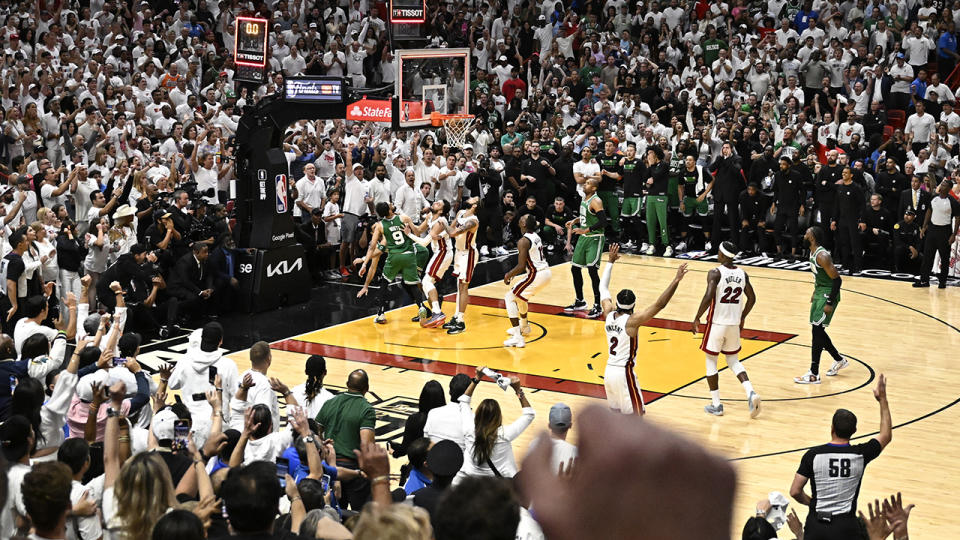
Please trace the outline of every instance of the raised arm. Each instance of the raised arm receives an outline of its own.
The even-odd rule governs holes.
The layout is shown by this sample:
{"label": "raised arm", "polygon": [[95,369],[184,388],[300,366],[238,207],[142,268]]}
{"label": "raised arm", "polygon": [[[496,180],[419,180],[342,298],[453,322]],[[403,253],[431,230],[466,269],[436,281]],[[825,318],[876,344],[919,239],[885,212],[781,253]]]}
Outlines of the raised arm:
{"label": "raised arm", "polygon": [[608,263],[604,269],[599,286],[601,303],[604,318],[615,309],[615,304],[612,300],[611,294],[609,288],[609,284],[612,277],[612,272],[614,264],[619,258],[619,253],[620,245],[615,243],[611,245],[608,257]]}
{"label": "raised arm", "polygon": [[882,373],[878,375],[877,387],[874,390],[874,395],[878,402],[880,407],[880,414],[881,416],[879,433],[874,438],[880,443],[881,448],[885,448],[892,440],[892,420],[886,393],[886,381],[885,377]]}
{"label": "raised arm", "polygon": [[687,263],[683,263],[678,268],[674,278],[655,303],[639,313],[635,313],[631,315],[627,322],[626,327],[629,332],[635,332],[640,325],[648,320],[665,308],[674,294],[680,282],[688,271],[688,267]]}

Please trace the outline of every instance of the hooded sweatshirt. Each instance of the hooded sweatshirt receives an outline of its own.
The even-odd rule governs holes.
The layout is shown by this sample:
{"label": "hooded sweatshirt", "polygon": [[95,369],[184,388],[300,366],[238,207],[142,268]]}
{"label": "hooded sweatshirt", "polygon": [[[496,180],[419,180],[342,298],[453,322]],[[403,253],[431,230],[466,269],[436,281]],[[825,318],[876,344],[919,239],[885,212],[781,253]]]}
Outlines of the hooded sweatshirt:
{"label": "hooded sweatshirt", "polygon": [[180,390],[182,400],[190,412],[194,425],[201,423],[208,423],[212,412],[206,399],[194,401],[193,395],[213,390],[214,386],[209,382],[209,367],[215,366],[220,377],[223,390],[222,397],[222,411],[225,418],[229,418],[230,402],[237,390],[239,382],[238,369],[233,360],[223,357],[220,350],[202,351],[198,344],[198,340],[191,336],[189,348],[183,358],[176,363],[168,382],[168,387],[173,390]]}

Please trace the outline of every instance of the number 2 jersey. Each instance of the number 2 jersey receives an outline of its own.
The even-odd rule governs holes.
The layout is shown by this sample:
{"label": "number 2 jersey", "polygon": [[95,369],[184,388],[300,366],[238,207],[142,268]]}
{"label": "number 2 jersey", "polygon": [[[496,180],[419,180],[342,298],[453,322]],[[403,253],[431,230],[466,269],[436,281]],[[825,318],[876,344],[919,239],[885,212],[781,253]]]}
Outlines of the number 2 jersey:
{"label": "number 2 jersey", "polygon": [[619,313],[614,310],[607,315],[605,322],[605,328],[607,339],[609,345],[607,366],[626,366],[635,359],[637,348],[638,338],[629,336],[626,331],[626,323],[630,316],[628,313]]}
{"label": "number 2 jersey", "polygon": [[715,297],[712,301],[708,318],[708,323],[720,325],[740,325],[744,298],[743,292],[746,286],[746,277],[744,271],[737,267],[731,268],[721,265],[717,267],[720,274],[720,279],[716,288]]}

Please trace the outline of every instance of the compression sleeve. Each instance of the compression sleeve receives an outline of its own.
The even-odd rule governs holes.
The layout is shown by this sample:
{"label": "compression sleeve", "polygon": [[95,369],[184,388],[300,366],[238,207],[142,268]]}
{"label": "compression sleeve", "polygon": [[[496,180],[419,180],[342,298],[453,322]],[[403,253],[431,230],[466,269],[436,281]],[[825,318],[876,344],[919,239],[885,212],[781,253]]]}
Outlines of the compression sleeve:
{"label": "compression sleeve", "polygon": [[607,218],[606,214],[604,210],[599,210],[596,214],[598,221],[596,224],[590,227],[590,232],[601,232],[605,230],[607,223]]}
{"label": "compression sleeve", "polygon": [[832,280],[831,292],[828,297],[827,303],[830,305],[834,304],[838,295],[839,295],[842,280],[840,276],[838,276]]}
{"label": "compression sleeve", "polygon": [[613,266],[615,266],[611,263],[608,263],[605,267],[601,278],[599,288],[601,301],[604,300],[611,300],[611,295],[609,289],[609,284],[611,279]]}

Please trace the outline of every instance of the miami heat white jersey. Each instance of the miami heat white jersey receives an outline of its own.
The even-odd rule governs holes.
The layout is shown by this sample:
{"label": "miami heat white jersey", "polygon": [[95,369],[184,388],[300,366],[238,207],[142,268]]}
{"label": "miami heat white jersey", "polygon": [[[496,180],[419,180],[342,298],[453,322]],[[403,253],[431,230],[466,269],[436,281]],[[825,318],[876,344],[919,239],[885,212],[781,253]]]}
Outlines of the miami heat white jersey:
{"label": "miami heat white jersey", "polygon": [[710,309],[709,322],[719,325],[740,325],[744,297],[743,293],[746,286],[746,278],[743,270],[736,267],[730,268],[722,265],[717,267],[720,274],[720,279],[716,288],[716,295]]}
{"label": "miami heat white jersey", "polygon": [[[470,249],[476,249],[476,229],[459,235],[455,238],[457,251],[464,251]],[[462,210],[457,214],[456,221],[456,227],[458,228],[469,224],[472,222],[478,222],[478,217],[475,215],[465,215],[466,211]]]}
{"label": "miami heat white jersey", "polygon": [[526,233],[524,236],[532,243],[529,252],[529,264],[536,270],[543,270],[549,267],[549,265],[544,256],[542,241],[537,233]]}
{"label": "miami heat white jersey", "polygon": [[625,366],[634,361],[637,348],[637,338],[629,336],[626,331],[626,324],[630,314],[620,314],[616,311],[613,311],[607,315],[605,323],[605,329],[607,338],[608,352],[608,366]]}
{"label": "miami heat white jersey", "polygon": [[447,218],[443,216],[436,218],[431,214],[428,220],[428,234],[432,231],[435,224],[439,222],[443,225],[443,231],[440,236],[440,240],[432,239],[431,242],[431,249],[433,253],[437,253],[443,250],[448,250],[452,249],[451,240],[446,229],[447,223]]}

